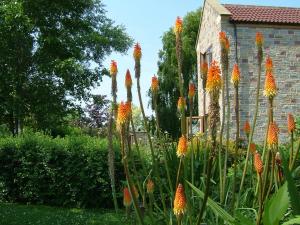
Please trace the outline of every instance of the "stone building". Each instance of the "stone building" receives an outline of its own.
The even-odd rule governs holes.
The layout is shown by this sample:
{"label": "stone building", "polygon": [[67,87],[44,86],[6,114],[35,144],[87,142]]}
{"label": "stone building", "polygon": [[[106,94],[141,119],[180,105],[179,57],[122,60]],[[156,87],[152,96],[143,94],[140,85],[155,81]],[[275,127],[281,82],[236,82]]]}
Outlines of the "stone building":
{"label": "stone building", "polygon": [[[207,61],[208,65],[212,60],[220,61],[219,31],[225,31],[230,41],[229,75],[231,76],[232,66],[237,62],[241,71],[241,82],[239,87],[241,128],[247,119],[252,123],[255,107],[255,100],[257,80],[258,75],[255,39],[256,32],[261,32],[264,36],[264,62],[267,54],[273,59],[274,69],[274,74],[278,90],[278,94],[274,100],[274,119],[277,123],[280,129],[280,136],[281,142],[285,142],[287,137],[287,131],[286,127],[287,115],[290,111],[295,116],[300,116],[300,8],[293,8],[277,7],[221,4],[216,0],[205,0],[203,5],[202,18],[198,34],[198,38],[196,48],[198,60],[198,81],[199,117],[204,115],[203,99],[204,93],[200,73],[200,62]],[[258,119],[256,125],[256,132],[254,135],[254,141],[263,141],[265,132],[267,120],[267,99],[263,95],[263,90],[265,78],[265,72],[263,67],[261,79],[261,84]],[[234,94],[232,85],[230,83],[231,119],[231,135],[235,133],[234,98]],[[205,107],[205,112],[208,113],[208,101]],[[204,126],[203,119],[200,123],[201,130]]]}

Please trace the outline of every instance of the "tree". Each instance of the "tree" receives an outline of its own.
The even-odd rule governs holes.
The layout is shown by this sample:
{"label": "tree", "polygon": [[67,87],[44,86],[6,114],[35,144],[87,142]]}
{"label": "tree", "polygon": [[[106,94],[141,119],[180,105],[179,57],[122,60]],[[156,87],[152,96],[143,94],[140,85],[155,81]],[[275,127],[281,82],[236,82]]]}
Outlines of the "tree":
{"label": "tree", "polygon": [[132,42],[131,38],[126,34],[123,27],[116,25],[106,17],[104,8],[101,0],[18,0],[0,0],[0,98],[1,102],[0,111],[0,122],[8,124],[13,134],[18,134],[22,127],[28,123],[38,129],[53,129],[64,122],[64,117],[74,106],[74,102],[88,99],[90,89],[99,82],[99,76],[104,72],[102,64],[104,58],[113,51],[126,52]]}
{"label": "tree", "polygon": [[[175,43],[175,36],[172,27],[166,32],[165,32],[162,38],[163,48],[159,51],[158,72],[158,76],[160,88],[158,99],[158,110],[159,122],[162,129],[169,132],[174,137],[179,137],[180,123],[177,113],[177,102],[179,94],[177,65]],[[184,88],[186,94],[187,92],[189,83],[192,79],[197,84],[197,57],[195,48],[201,14],[201,9],[188,13],[183,19],[183,34],[182,38],[183,44],[183,66]],[[197,99],[194,100],[194,108],[195,114],[197,111]]]}

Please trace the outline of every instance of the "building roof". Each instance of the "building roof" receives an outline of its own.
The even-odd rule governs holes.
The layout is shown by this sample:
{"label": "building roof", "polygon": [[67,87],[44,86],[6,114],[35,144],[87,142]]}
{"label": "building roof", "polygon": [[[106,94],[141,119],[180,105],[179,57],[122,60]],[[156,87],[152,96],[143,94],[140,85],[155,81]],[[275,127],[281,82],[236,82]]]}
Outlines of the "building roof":
{"label": "building roof", "polygon": [[230,20],[234,22],[257,23],[270,23],[281,24],[300,25],[300,8],[277,7],[265,6],[244,5],[240,5],[224,4],[223,6],[231,13]]}

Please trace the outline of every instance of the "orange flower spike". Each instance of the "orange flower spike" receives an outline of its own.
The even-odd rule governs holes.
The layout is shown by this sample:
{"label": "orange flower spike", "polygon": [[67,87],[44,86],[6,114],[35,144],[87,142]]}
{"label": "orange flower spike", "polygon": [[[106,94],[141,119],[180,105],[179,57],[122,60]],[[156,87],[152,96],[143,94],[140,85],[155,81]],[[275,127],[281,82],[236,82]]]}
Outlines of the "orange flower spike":
{"label": "orange flower spike", "polygon": [[186,105],[184,97],[179,97],[177,105],[178,111],[181,112],[185,110],[185,105]]}
{"label": "orange flower spike", "polygon": [[127,69],[125,79],[125,87],[127,88],[131,88],[132,86],[132,80],[131,75],[129,69]]}
{"label": "orange flower spike", "polygon": [[266,74],[265,84],[264,89],[264,95],[267,97],[272,98],[276,96],[277,94],[277,89],[274,76],[273,76],[272,72],[268,71]]}
{"label": "orange flower spike", "polygon": [[175,215],[178,216],[183,216],[186,210],[186,198],[183,185],[179,183],[179,184],[176,191],[174,202],[174,206],[173,210]]}
{"label": "orange flower spike", "polygon": [[128,114],[126,104],[123,102],[121,102],[118,107],[118,111],[117,122],[118,127],[120,127],[125,124],[125,123],[127,119],[127,112]]}
{"label": "orange flower spike", "polygon": [[228,53],[230,47],[230,43],[228,38],[226,36],[225,43],[225,49]]}
{"label": "orange flower spike", "polygon": [[129,207],[131,205],[132,201],[130,193],[128,188],[126,186],[123,190],[123,203],[125,207]]}
{"label": "orange flower spike", "polygon": [[243,129],[247,137],[248,135],[249,137],[249,135],[251,131],[251,129],[250,124],[248,120],[247,119],[244,125]]}
{"label": "orange flower spike", "polygon": [[273,62],[270,56],[267,56],[266,63],[265,61],[265,66],[266,72],[273,72]]}
{"label": "orange flower spike", "polygon": [[116,76],[118,71],[117,65],[116,61],[112,60],[111,62],[110,69],[110,75],[112,76]]}
{"label": "orange flower spike", "polygon": [[288,115],[287,121],[288,127],[288,132],[291,133],[295,131],[296,127],[295,121],[293,116],[290,112]]}
{"label": "orange flower spike", "polygon": [[195,84],[194,83],[190,83],[189,85],[189,89],[188,94],[189,99],[193,99],[193,98],[195,95]]}
{"label": "orange flower spike", "polygon": [[277,125],[275,125],[277,124],[273,122],[271,123],[270,124],[268,130],[268,134],[267,141],[269,148],[271,148],[276,145],[278,144],[278,136],[279,130]]}
{"label": "orange flower spike", "polygon": [[219,33],[219,40],[222,47],[225,48],[226,42],[227,36],[226,38],[226,33],[223,31]]}
{"label": "orange flower spike", "polygon": [[202,77],[206,77],[208,72],[208,66],[207,62],[203,62],[202,64],[201,62],[200,69],[200,70]]}
{"label": "orange flower spike", "polygon": [[181,34],[183,29],[183,23],[182,19],[178,16],[176,19],[174,29],[174,33],[177,35]]}
{"label": "orange flower spike", "polygon": [[214,60],[211,64],[211,65],[209,68],[207,77],[206,90],[209,92],[215,91],[219,91],[221,89],[222,85],[222,79],[220,73],[221,73],[220,68],[217,62],[215,61]]}
{"label": "orange flower spike", "polygon": [[264,40],[264,38],[261,32],[257,32],[256,35],[256,46],[259,48],[261,48],[263,44]]}
{"label": "orange flower spike", "polygon": [[154,191],[154,182],[150,179],[148,179],[147,186],[147,192],[148,194],[152,194]]}
{"label": "orange flower spike", "polygon": [[251,143],[250,146],[250,152],[254,155],[256,152],[256,147],[255,143]]}
{"label": "orange flower spike", "polygon": [[133,56],[136,61],[139,61],[140,60],[142,56],[141,47],[139,43],[136,43],[134,47],[134,49]]}
{"label": "orange flower spike", "polygon": [[177,156],[180,157],[184,157],[186,155],[188,147],[188,143],[187,139],[183,134],[179,139],[179,140],[177,148]]}
{"label": "orange flower spike", "polygon": [[234,64],[232,74],[231,81],[234,86],[237,87],[240,81],[240,72],[239,68],[237,64]]}
{"label": "orange flower spike", "polygon": [[258,174],[262,174],[263,170],[263,162],[262,162],[260,154],[257,152],[256,152],[254,156],[254,164],[256,171]]}
{"label": "orange flower spike", "polygon": [[157,93],[157,92],[159,88],[159,82],[157,77],[155,76],[153,76],[152,79],[151,86],[151,90],[153,93]]}

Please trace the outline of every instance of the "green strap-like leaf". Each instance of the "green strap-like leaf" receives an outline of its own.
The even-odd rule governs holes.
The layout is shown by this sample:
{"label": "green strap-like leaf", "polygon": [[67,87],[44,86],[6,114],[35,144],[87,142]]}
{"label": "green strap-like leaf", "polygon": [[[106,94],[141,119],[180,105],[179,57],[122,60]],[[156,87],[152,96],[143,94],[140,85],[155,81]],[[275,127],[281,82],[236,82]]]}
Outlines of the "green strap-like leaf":
{"label": "green strap-like leaf", "polygon": [[263,224],[266,225],[279,225],[279,221],[283,218],[284,214],[288,208],[289,204],[289,197],[288,193],[287,182],[278,190],[278,192],[273,195],[271,199],[267,201],[264,212],[263,217]]}
{"label": "green strap-like leaf", "polygon": [[300,216],[297,217],[292,219],[282,224],[283,225],[295,225],[300,224]]}

